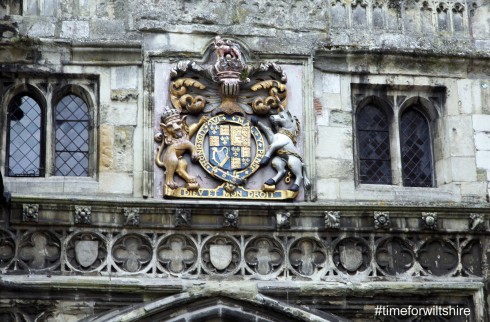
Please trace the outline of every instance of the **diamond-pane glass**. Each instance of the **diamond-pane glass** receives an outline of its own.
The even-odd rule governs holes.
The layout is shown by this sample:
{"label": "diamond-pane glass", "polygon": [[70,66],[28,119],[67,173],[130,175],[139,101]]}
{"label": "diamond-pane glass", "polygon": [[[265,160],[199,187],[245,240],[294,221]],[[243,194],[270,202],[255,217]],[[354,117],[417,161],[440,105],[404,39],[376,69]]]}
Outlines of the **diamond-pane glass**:
{"label": "diamond-pane glass", "polygon": [[88,176],[89,142],[89,117],[88,108],[85,102],[77,96],[73,95],[67,95],[57,104],[55,115],[56,131],[55,136],[56,140],[55,149],[55,175],[60,176]]}
{"label": "diamond-pane glass", "polygon": [[42,170],[41,145],[42,127],[42,116],[41,108],[35,100],[28,96],[23,96],[14,99],[10,104],[8,117],[9,121],[8,172],[8,176],[39,176],[43,175]]}
{"label": "diamond-pane glass", "polygon": [[401,115],[400,126],[400,133],[402,161],[403,182],[404,186],[419,187],[433,187],[433,178],[432,155],[430,134],[428,120],[419,112],[413,109],[409,109]]}
{"label": "diamond-pane glass", "polygon": [[391,162],[388,118],[385,112],[380,108],[374,105],[367,105],[359,111],[357,119],[358,140],[359,146],[360,170],[360,182],[371,184],[391,184],[392,180],[391,171]]}

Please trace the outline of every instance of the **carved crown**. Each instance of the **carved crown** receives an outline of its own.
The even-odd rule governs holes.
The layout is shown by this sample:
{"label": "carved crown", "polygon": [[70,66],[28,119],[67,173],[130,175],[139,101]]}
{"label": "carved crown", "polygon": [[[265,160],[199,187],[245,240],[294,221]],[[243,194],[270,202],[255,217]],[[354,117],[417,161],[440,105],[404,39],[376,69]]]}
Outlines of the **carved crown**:
{"label": "carved crown", "polygon": [[178,110],[177,109],[166,106],[165,106],[161,117],[161,121],[166,124],[167,124],[170,122],[180,120],[180,114]]}

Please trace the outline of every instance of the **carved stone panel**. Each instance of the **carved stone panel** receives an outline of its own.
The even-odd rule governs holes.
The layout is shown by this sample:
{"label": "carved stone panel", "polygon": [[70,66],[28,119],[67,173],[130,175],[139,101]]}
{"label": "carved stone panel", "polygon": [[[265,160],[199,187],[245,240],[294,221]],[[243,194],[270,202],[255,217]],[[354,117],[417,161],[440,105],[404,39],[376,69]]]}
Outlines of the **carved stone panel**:
{"label": "carved stone panel", "polygon": [[349,274],[354,274],[359,271],[363,271],[368,268],[371,260],[371,256],[370,251],[368,246],[364,240],[359,238],[346,238],[341,240],[334,246],[333,255],[333,260],[336,266],[342,271]]}
{"label": "carved stone panel", "polygon": [[434,239],[428,241],[422,245],[417,254],[418,260],[420,264],[427,273],[438,276],[447,275],[453,273],[457,267],[458,263],[458,253],[455,247],[450,242],[440,239]]}
{"label": "carved stone panel", "polygon": [[61,247],[58,237],[52,233],[47,231],[35,231],[37,232],[28,233],[23,236],[19,246],[19,258],[21,262],[26,268],[35,270],[52,269],[58,266],[60,257]]}
{"label": "carved stone panel", "polygon": [[12,261],[15,255],[15,244],[13,236],[8,231],[0,230],[0,269],[2,269],[8,267]]}
{"label": "carved stone panel", "polygon": [[107,245],[105,239],[98,234],[89,232],[81,232],[73,235],[68,241],[66,248],[66,253],[67,261],[71,267],[72,267],[76,270],[83,271],[93,271],[100,270],[105,265],[107,256]]}
{"label": "carved stone panel", "polygon": [[227,275],[236,273],[240,267],[241,257],[241,253],[239,245],[233,238],[226,236],[216,236],[207,240],[204,245],[201,252],[202,262],[202,267],[206,273],[211,274]]}
{"label": "carved stone panel", "polygon": [[172,274],[181,274],[190,271],[196,264],[198,256],[198,251],[194,242],[190,238],[183,235],[170,235],[161,241],[157,249],[157,254],[159,263],[163,269],[163,270]]}
{"label": "carved stone panel", "polygon": [[318,240],[307,238],[302,238],[292,244],[289,250],[289,260],[294,272],[301,275],[310,276],[314,274],[324,266],[327,257],[326,254],[326,250],[323,244]]}
{"label": "carved stone panel", "polygon": [[412,249],[413,247],[406,241],[400,238],[395,237],[391,237],[380,242],[376,249],[376,262],[383,271],[390,275],[395,275],[404,273],[414,266],[415,259],[415,255]]}
{"label": "carved stone panel", "polygon": [[248,243],[245,250],[245,260],[249,268],[250,268],[255,272],[261,275],[267,275],[275,272],[279,270],[284,260],[284,253],[280,244],[274,239],[267,237],[257,237]]}
{"label": "carved stone panel", "polygon": [[119,238],[114,244],[112,248],[112,256],[118,268],[124,271],[131,273],[138,272],[146,268],[147,264],[152,260],[153,253],[151,244],[147,238],[141,235],[135,234],[129,234]]}

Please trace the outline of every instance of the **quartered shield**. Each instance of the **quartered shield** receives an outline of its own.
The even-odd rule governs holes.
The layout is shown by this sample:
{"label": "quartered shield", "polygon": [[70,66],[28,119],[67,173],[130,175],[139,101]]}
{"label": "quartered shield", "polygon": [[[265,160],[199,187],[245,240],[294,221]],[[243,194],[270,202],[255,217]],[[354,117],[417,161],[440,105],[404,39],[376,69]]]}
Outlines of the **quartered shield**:
{"label": "quartered shield", "polygon": [[228,123],[223,124],[216,124],[210,125],[208,133],[209,137],[209,161],[212,165],[230,171],[246,169],[251,163],[251,129],[249,125],[236,125]]}
{"label": "quartered shield", "polygon": [[216,244],[214,245],[210,245],[210,260],[213,266],[219,270],[223,270],[229,266],[232,260],[232,246],[230,245],[220,245]]}
{"label": "quartered shield", "polygon": [[96,260],[98,256],[98,241],[81,240],[75,243],[75,256],[78,263],[82,266],[86,268],[93,264]]}

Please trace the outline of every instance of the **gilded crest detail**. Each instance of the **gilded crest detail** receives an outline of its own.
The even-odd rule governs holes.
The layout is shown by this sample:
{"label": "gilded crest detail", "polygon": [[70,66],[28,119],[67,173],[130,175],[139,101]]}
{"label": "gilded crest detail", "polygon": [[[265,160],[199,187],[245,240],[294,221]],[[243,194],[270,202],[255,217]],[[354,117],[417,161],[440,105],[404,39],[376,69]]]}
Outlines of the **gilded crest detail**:
{"label": "gilded crest detail", "polygon": [[[161,115],[160,130],[154,140],[161,145],[157,149],[156,164],[165,170],[165,177],[163,193],[165,197],[186,198],[249,199],[276,200],[294,199],[309,186],[302,157],[302,148],[296,145],[301,134],[299,119],[287,109],[287,77],[282,68],[274,63],[248,64],[242,45],[235,41],[216,36],[206,63],[180,61],[171,69],[169,88],[170,107],[164,107]],[[289,116],[287,122],[283,122],[285,116]]]}

